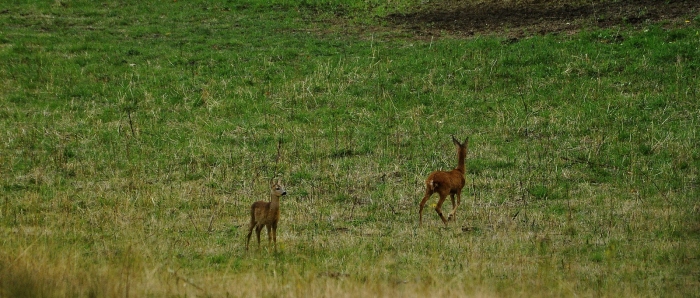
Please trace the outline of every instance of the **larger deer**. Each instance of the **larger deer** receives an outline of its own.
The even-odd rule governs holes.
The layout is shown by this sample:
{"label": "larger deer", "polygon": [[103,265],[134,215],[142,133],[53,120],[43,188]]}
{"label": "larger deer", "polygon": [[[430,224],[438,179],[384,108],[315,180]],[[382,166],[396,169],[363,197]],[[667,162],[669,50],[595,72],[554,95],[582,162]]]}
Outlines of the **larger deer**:
{"label": "larger deer", "polygon": [[[468,148],[469,137],[468,136],[462,144],[452,135],[452,140],[456,147],[458,158],[458,163],[457,167],[450,171],[435,171],[430,174],[425,182],[426,188],[425,194],[420,204],[419,219],[422,227],[422,214],[425,204],[433,193],[438,193],[440,197],[435,209],[446,227],[448,221],[456,218],[456,211],[461,202],[461,193],[465,183],[465,160]],[[448,195],[450,196],[453,208],[446,220],[440,208]]]}
{"label": "larger deer", "polygon": [[267,227],[268,238],[268,242],[274,242],[274,247],[276,251],[276,234],[277,226],[280,216],[280,197],[286,195],[286,191],[282,185],[278,181],[270,184],[271,191],[269,202],[261,201],[253,202],[250,213],[251,217],[249,231],[247,235],[246,246],[246,250],[248,250],[250,239],[254,228],[256,232],[258,247],[260,247],[260,234],[263,227]]}

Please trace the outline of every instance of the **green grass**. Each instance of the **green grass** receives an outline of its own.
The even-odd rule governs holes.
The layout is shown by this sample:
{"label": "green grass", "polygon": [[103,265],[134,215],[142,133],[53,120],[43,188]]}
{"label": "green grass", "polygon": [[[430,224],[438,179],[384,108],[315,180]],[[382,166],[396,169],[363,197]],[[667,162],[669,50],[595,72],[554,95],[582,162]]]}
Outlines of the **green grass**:
{"label": "green grass", "polygon": [[[670,30],[651,25],[641,30],[594,30],[571,35],[535,36],[510,44],[497,37],[422,41],[382,26],[375,16],[413,5],[409,2],[396,6],[378,1],[343,5],[333,1],[260,3],[169,1],[156,4],[16,1],[0,5],[0,256],[0,297],[64,296],[464,296],[696,296],[700,287],[700,206],[698,202],[700,155],[700,107],[699,94],[700,46],[697,24]],[[423,228],[418,227],[418,203],[423,193],[423,180],[432,170],[453,168],[457,160],[449,135],[471,136],[467,181],[457,220],[445,229],[436,214],[426,209]],[[267,197],[268,180],[279,174],[290,194],[283,198],[277,253],[265,246],[259,251],[244,252],[250,203]],[[354,29],[369,24],[370,31]]]}

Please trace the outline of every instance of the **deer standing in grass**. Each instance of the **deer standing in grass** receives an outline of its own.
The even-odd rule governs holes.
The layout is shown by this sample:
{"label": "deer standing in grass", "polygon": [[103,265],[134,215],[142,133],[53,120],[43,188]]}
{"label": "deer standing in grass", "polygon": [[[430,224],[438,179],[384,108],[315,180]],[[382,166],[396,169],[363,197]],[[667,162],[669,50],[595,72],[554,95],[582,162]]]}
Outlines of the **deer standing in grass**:
{"label": "deer standing in grass", "polygon": [[[458,164],[456,168],[450,171],[435,171],[430,174],[426,180],[426,188],[425,195],[420,203],[420,209],[419,214],[420,224],[422,227],[422,214],[425,204],[433,193],[438,193],[440,197],[435,209],[446,227],[448,221],[455,219],[457,207],[461,204],[461,193],[465,183],[465,160],[468,148],[469,137],[468,136],[462,144],[452,135],[452,140],[456,147],[458,158]],[[450,196],[453,208],[446,220],[440,208],[448,195]]]}
{"label": "deer standing in grass", "polygon": [[280,197],[286,195],[286,191],[282,185],[278,181],[270,184],[271,190],[269,202],[262,201],[258,201],[252,204],[250,213],[251,217],[249,231],[247,235],[246,246],[246,250],[248,250],[249,243],[253,230],[255,230],[257,237],[258,247],[260,247],[260,234],[263,227],[267,227],[268,238],[268,242],[274,242],[274,247],[276,251],[276,232],[280,214]]}

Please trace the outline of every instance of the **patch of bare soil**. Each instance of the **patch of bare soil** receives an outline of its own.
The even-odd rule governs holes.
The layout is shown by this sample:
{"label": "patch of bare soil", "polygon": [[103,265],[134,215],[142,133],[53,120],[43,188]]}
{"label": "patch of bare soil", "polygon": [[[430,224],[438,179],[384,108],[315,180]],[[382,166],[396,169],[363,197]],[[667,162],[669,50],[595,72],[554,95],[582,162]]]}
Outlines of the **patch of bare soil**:
{"label": "patch of bare soil", "polygon": [[555,33],[573,33],[585,28],[608,28],[618,26],[635,26],[663,22],[667,24],[689,25],[700,18],[700,0],[599,0],[595,1],[569,0],[494,0],[472,1],[439,0],[426,2],[414,12],[402,14],[394,14],[387,16],[386,21],[397,27],[414,32],[418,36],[438,36],[444,33],[460,36],[499,34],[514,38],[519,38],[531,35]]}

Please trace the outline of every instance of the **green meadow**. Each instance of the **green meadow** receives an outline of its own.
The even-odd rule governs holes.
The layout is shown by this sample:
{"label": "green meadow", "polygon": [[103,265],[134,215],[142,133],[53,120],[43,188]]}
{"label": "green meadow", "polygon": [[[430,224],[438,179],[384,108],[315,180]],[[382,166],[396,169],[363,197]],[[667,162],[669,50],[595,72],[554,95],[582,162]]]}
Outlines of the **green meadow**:
{"label": "green meadow", "polygon": [[[388,13],[410,11],[420,1],[177,1],[146,4],[136,1],[6,1],[0,8],[0,297],[529,297],[698,297],[700,283],[700,15],[685,24],[651,24],[510,39],[497,34],[469,37],[418,38],[383,21]],[[431,171],[454,169],[458,159],[450,137],[470,138],[465,186],[456,219],[445,228],[434,210],[437,194],[428,202],[422,227],[418,227],[418,204],[424,193],[424,180]],[[276,251],[265,241],[245,249],[251,203],[269,198],[269,181],[278,176],[289,194],[282,198]],[[453,210],[448,199],[442,211]]]}

